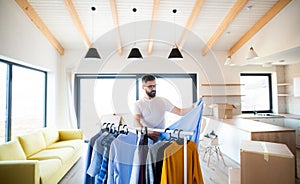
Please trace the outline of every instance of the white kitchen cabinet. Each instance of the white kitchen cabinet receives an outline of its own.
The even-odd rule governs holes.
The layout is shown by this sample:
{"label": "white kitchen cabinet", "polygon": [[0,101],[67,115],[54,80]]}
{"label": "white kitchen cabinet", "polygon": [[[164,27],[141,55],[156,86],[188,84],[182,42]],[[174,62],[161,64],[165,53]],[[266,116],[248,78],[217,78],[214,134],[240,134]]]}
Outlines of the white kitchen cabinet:
{"label": "white kitchen cabinet", "polygon": [[285,126],[285,122],[284,119],[286,118],[257,118],[253,119],[253,120],[266,123],[274,125],[283,127]]}
{"label": "white kitchen cabinet", "polygon": [[299,149],[300,147],[300,120],[296,119],[289,118],[285,118],[284,121],[284,123],[285,127],[295,129],[296,131],[296,145]]}

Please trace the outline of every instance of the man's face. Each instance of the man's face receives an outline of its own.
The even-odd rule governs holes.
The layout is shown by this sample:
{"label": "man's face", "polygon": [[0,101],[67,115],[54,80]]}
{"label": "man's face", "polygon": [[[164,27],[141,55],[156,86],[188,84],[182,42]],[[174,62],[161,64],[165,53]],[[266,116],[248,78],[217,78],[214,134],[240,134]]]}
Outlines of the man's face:
{"label": "man's face", "polygon": [[147,81],[143,86],[143,88],[148,96],[152,98],[155,97],[156,93],[156,81],[154,80],[152,81]]}

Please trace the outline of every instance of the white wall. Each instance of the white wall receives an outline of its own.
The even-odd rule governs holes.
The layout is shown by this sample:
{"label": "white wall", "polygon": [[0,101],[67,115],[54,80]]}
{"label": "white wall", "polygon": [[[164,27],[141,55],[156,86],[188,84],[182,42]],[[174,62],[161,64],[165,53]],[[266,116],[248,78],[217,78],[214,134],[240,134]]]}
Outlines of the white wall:
{"label": "white wall", "polygon": [[[0,3],[0,21],[1,25],[0,34],[0,57],[8,59],[12,61],[48,71],[48,106],[47,119],[48,123],[56,123],[58,127],[68,127],[65,123],[67,119],[66,90],[66,70],[73,69],[79,73],[95,73],[99,72],[106,73],[143,73],[147,72],[164,73],[177,73],[182,72],[191,73],[195,72],[198,73],[198,92],[200,95],[200,84],[208,82],[215,83],[223,82],[228,83],[239,83],[239,72],[261,71],[276,72],[275,67],[265,68],[258,66],[230,67],[222,65],[227,56],[225,52],[218,52],[208,53],[206,57],[201,56],[201,49],[204,43],[200,42],[197,48],[185,44],[183,49],[184,61],[175,63],[171,62],[166,59],[171,49],[170,41],[162,42],[158,44],[165,44],[165,49],[159,50],[153,49],[153,53],[150,57],[146,53],[146,42],[139,43],[145,58],[143,62],[131,62],[125,61],[131,47],[128,40],[124,45],[124,51],[122,56],[118,55],[116,50],[111,50],[105,46],[103,40],[115,40],[114,35],[105,35],[96,42],[96,44],[103,59],[99,62],[95,61],[88,62],[83,60],[84,55],[88,49],[80,50],[65,50],[64,56],[60,56],[52,46],[14,1],[2,1]],[[300,28],[300,18],[292,19],[288,17],[300,17],[300,1],[294,0],[276,17],[267,25],[232,57],[233,61],[238,63],[242,63],[252,42],[256,50],[261,56],[267,55],[293,47],[300,44],[300,37],[298,36]],[[288,101],[289,112],[299,114],[296,109],[299,109],[299,105],[292,100]],[[187,44],[191,40],[196,41],[194,35],[189,35],[186,42]],[[164,35],[169,40],[170,35]],[[293,69],[293,67],[288,67],[288,69]],[[139,38],[142,40],[148,38]]]}
{"label": "white wall", "polygon": [[49,124],[53,124],[53,122],[57,122],[56,109],[55,107],[60,105],[57,100],[57,94],[60,93],[58,84],[59,78],[57,78],[57,69],[59,66],[60,55],[57,52],[30,20],[14,1],[0,0],[0,21],[1,25],[0,34],[0,58],[6,60],[13,62],[22,64],[44,70],[48,72],[48,102],[47,121]]}
{"label": "white wall", "polygon": [[288,86],[288,92],[290,95],[289,97],[285,97],[288,99],[286,100],[287,106],[287,113],[298,115],[300,115],[300,97],[294,97],[293,94],[293,90],[295,87],[293,84],[293,78],[296,77],[300,77],[300,64],[293,64],[295,65],[290,65],[285,67],[285,79],[287,83],[291,84],[292,85]]}
{"label": "white wall", "polygon": [[246,62],[245,58],[252,44],[257,53],[260,57],[272,55],[272,54],[289,49],[296,47],[300,45],[300,39],[299,35],[300,25],[300,0],[293,0],[276,16],[267,24],[254,36],[242,47],[235,53],[232,57],[233,62],[237,64],[242,64]]}

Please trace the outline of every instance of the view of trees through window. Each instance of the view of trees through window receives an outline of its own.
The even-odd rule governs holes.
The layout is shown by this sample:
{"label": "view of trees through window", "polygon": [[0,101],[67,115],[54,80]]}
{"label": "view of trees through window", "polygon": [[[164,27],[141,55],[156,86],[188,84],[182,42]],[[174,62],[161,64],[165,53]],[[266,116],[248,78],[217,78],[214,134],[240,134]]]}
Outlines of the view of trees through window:
{"label": "view of trees through window", "polygon": [[[0,95],[0,116],[1,142],[4,142],[6,140],[10,140],[19,135],[44,127],[45,123],[45,96],[46,74],[45,72],[22,66],[9,63],[8,64],[0,62]],[[7,86],[11,86],[11,91],[7,94]],[[11,80],[8,80],[9,76],[7,73],[11,73]],[[5,135],[6,129],[9,135]]]}
{"label": "view of trees through window", "polygon": [[241,87],[241,93],[246,95],[242,97],[242,112],[261,112],[263,113],[268,112],[272,112],[272,107],[271,80],[271,74],[256,74],[242,73],[240,77],[240,81],[242,84],[246,84]]}

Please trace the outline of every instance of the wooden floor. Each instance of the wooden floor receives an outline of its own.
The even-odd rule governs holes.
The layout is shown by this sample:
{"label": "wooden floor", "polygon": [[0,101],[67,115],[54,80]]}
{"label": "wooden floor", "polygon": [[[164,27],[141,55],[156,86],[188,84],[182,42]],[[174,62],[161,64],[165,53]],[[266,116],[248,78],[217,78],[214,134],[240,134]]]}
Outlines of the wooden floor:
{"label": "wooden floor", "polygon": [[[205,160],[202,159],[204,154],[204,150],[203,148],[199,148],[200,161],[204,183],[207,184],[227,184],[228,182],[228,170],[230,167],[234,168],[239,167],[239,164],[238,164],[229,158],[225,155],[224,154],[224,158],[226,165],[225,167],[221,159],[218,160],[216,156],[213,156],[211,160],[208,168],[207,163],[207,156]],[[84,184],[85,164],[86,152],[85,150],[81,158],[65,176],[59,183],[60,184]],[[299,177],[300,163],[300,151],[298,148],[297,151],[297,159],[298,175]],[[300,180],[295,183],[300,184]],[[84,145],[87,147],[87,144]]]}

